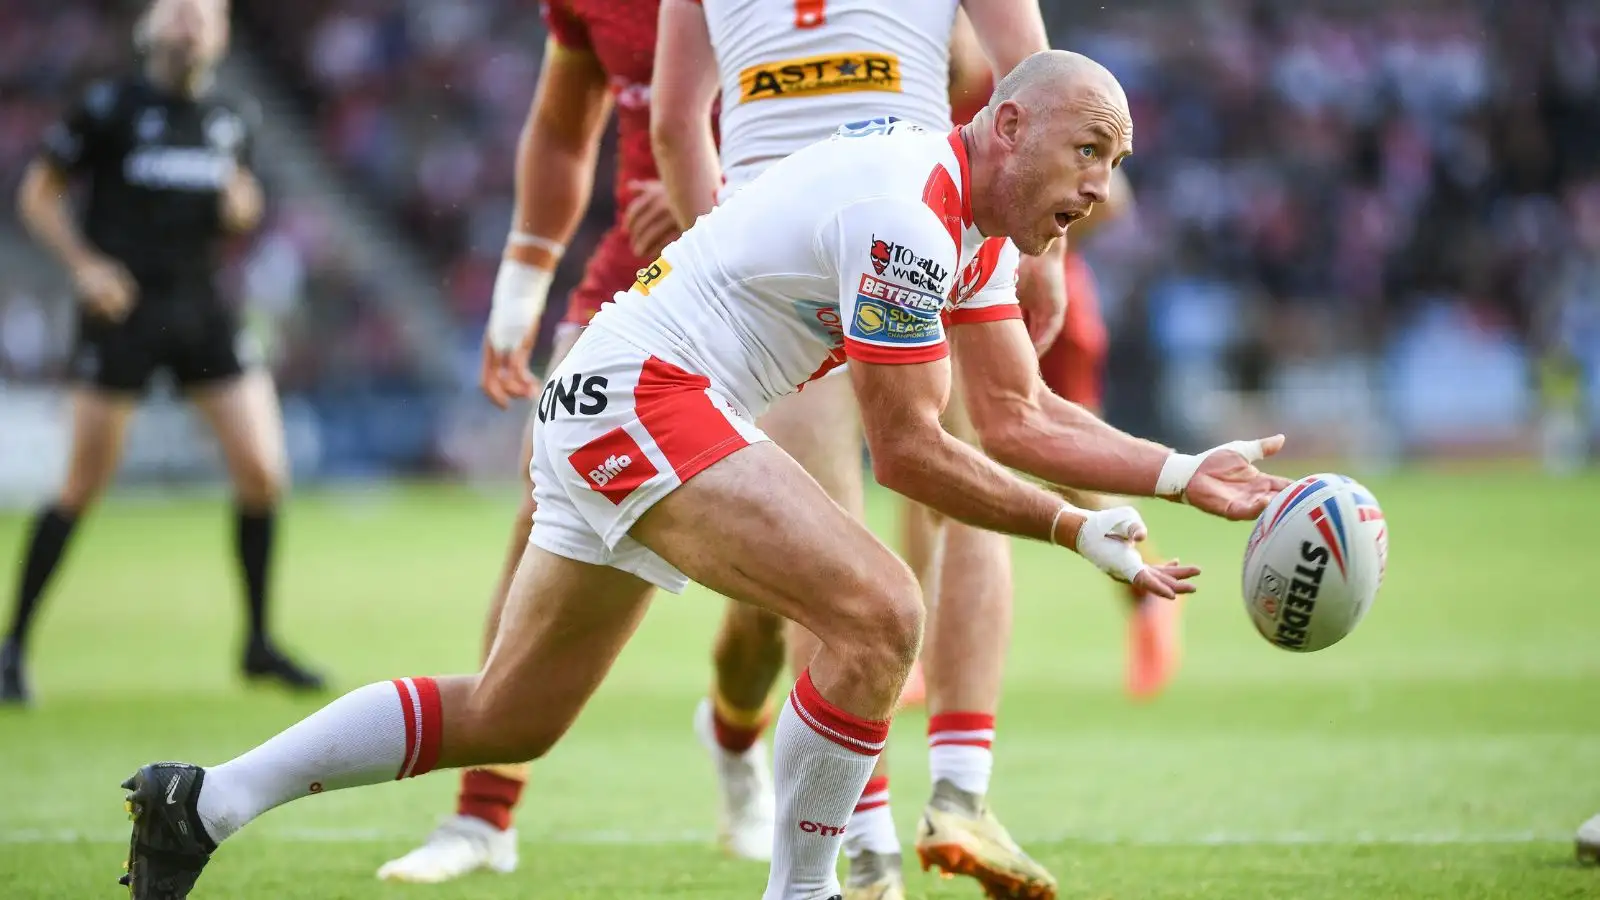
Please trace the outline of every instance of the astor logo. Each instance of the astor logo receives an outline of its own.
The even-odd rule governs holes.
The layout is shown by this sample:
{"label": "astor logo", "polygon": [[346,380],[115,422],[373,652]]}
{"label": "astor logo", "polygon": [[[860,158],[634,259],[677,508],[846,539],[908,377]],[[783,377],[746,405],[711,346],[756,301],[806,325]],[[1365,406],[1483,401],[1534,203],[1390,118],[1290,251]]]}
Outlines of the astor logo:
{"label": "astor logo", "polygon": [[918,312],[932,314],[939,312],[944,304],[943,298],[938,295],[910,288],[863,274],[860,281],[858,292],[861,296],[882,300],[893,306]]}
{"label": "astor logo", "polygon": [[896,56],[882,53],[845,53],[810,56],[747,67],[739,75],[740,103],[788,97],[825,95],[857,91],[901,92],[900,62]]}
{"label": "astor logo", "polygon": [[1281,647],[1298,650],[1304,648],[1308,637],[1307,632],[1330,555],[1327,549],[1307,541],[1302,543],[1301,552],[1302,563],[1295,566],[1294,576],[1289,582],[1287,599],[1276,632],[1270,640]]}
{"label": "astor logo", "polygon": [[830,837],[842,835],[846,832],[846,826],[839,826],[827,825],[806,820],[802,820],[798,825],[800,831],[810,834],[815,834],[825,837]]}
{"label": "astor logo", "polygon": [[633,287],[642,295],[649,296],[652,289],[672,271],[672,266],[663,258],[657,258],[652,264],[639,270],[636,274],[636,281]]}
{"label": "astor logo", "polygon": [[552,378],[545,386],[540,398],[537,410],[538,421],[547,422],[554,418],[561,409],[568,414],[589,416],[599,414],[607,408],[608,401],[604,391],[608,386],[608,379],[604,376],[584,376],[580,374],[573,374],[569,376]]}
{"label": "astor logo", "polygon": [[626,468],[633,464],[633,458],[626,454],[618,455],[614,454],[588,473],[589,480],[594,483],[596,487],[604,487],[614,479],[620,476]]}

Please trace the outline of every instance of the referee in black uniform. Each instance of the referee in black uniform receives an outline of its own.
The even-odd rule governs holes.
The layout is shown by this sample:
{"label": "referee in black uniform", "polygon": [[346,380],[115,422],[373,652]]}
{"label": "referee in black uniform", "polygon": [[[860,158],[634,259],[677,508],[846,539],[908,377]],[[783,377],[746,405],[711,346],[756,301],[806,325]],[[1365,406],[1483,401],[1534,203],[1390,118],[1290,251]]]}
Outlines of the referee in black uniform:
{"label": "referee in black uniform", "polygon": [[[0,653],[0,703],[26,704],[29,694],[23,663],[31,622],[77,522],[115,473],[131,412],[157,369],[166,369],[191,399],[221,444],[237,499],[236,545],[249,612],[249,632],[240,663],[244,674],[310,690],[321,686],[320,678],[291,661],[269,639],[265,623],[275,511],[285,479],[286,453],[277,396],[268,372],[241,359],[236,316],[219,298],[212,282],[220,238],[253,230],[261,217],[261,190],[248,168],[256,113],[254,107],[211,94],[212,71],[227,47],[227,0],[154,0],[137,26],[135,40],[143,56],[143,74],[94,84],[45,139],[43,151],[26,172],[19,195],[19,215],[32,234],[69,270],[82,309],[74,365],[73,438],[67,478],[55,500],[38,514],[26,546],[15,607]],[[80,179],[87,189],[87,207],[79,217],[68,206],[68,187]]]}

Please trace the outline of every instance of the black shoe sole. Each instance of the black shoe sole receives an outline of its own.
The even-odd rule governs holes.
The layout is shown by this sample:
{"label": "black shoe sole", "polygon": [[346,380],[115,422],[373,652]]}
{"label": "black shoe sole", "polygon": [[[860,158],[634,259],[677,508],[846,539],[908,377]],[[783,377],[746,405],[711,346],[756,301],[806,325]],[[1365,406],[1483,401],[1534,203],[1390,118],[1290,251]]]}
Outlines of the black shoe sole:
{"label": "black shoe sole", "polygon": [[[121,787],[128,792],[125,796],[124,808],[132,825],[127,856],[123,864],[124,873],[118,883],[128,888],[130,897],[136,898],[141,897],[133,882],[133,866],[138,854],[141,833],[145,830],[147,815],[159,815],[166,807],[158,779],[150,774],[155,765],[146,765],[121,783]],[[203,782],[203,772],[192,789],[198,791]],[[152,854],[160,854],[147,848],[147,858]],[[206,861],[201,861],[200,868],[204,867]],[[158,896],[146,893],[147,898]],[[170,896],[165,892],[161,896]]]}

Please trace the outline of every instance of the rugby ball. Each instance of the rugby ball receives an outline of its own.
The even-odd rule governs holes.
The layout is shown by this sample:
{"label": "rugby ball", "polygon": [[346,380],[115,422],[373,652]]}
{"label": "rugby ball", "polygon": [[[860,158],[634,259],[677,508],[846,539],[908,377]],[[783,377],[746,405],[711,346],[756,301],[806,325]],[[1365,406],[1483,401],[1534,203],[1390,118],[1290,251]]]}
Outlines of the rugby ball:
{"label": "rugby ball", "polygon": [[1337,474],[1316,474],[1297,480],[1276,496],[1256,521],[1244,554],[1242,587],[1245,609],[1258,632],[1275,646],[1295,652],[1313,652],[1333,645],[1350,633],[1367,613],[1381,585],[1386,565],[1388,539],[1384,514],[1372,493],[1353,479]]}

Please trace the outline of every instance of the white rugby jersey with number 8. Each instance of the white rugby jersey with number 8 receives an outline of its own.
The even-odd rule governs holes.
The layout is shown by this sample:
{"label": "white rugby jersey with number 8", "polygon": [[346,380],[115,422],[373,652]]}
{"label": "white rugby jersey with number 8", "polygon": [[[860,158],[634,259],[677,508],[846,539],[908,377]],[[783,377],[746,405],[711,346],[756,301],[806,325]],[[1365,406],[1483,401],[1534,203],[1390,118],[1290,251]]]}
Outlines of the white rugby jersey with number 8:
{"label": "white rugby jersey with number 8", "polygon": [[724,198],[750,181],[773,162],[826,137],[843,123],[876,117],[894,117],[942,132],[952,126],[948,98],[950,37],[958,5],[957,0],[915,0],[908,2],[857,0],[701,0],[718,67],[721,90],[721,161],[726,184],[721,194]]}

